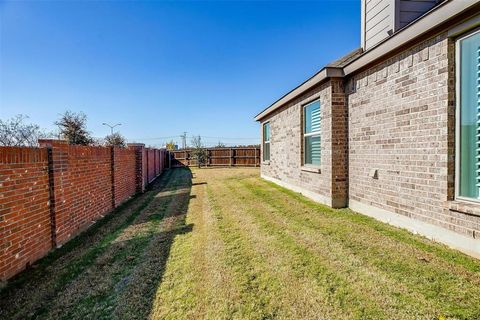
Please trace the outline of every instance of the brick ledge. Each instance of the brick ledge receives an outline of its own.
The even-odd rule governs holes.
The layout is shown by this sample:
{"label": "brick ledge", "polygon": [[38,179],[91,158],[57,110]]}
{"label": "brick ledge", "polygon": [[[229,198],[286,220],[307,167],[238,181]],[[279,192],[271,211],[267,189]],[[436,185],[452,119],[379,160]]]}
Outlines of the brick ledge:
{"label": "brick ledge", "polygon": [[301,171],[308,172],[317,173],[321,173],[321,169],[317,167],[302,166],[301,169]]}
{"label": "brick ledge", "polygon": [[453,211],[461,213],[478,217],[480,217],[480,202],[475,202],[461,199],[457,199],[452,201],[448,201],[448,210]]}
{"label": "brick ledge", "polygon": [[349,208],[359,213],[400,228],[404,228],[413,233],[422,235],[434,241],[442,243],[452,248],[474,257],[480,260],[480,240],[469,237],[444,228],[439,226],[428,223],[417,219],[411,218],[370,205],[350,199],[349,202]]}

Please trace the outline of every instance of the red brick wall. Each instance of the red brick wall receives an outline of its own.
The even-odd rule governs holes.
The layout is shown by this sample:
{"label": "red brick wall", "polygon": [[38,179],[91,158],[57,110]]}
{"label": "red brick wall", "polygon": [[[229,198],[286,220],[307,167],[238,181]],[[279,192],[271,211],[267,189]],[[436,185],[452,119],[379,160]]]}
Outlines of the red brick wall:
{"label": "red brick wall", "polygon": [[144,148],[144,144],[132,143],[128,145],[128,149],[133,150],[135,155],[135,173],[136,175],[135,180],[136,188],[136,192],[143,192],[145,189],[147,178],[147,170],[146,153],[146,149]]}
{"label": "red brick wall", "polygon": [[68,145],[64,143],[54,143],[52,152],[54,171],[63,173],[54,175],[54,190],[57,244],[63,244],[76,234],[90,225],[101,216],[112,209],[112,181],[111,148]]}
{"label": "red brick wall", "polygon": [[49,202],[48,166],[47,149],[31,148],[3,147],[0,150],[0,279],[6,279],[12,276],[29,264],[46,254],[51,249],[51,236]]}
{"label": "red brick wall", "polygon": [[143,189],[147,185],[149,180],[148,177],[148,156],[147,158],[148,153],[148,149],[144,148],[142,152],[142,164],[143,182]]}
{"label": "red brick wall", "polygon": [[159,154],[159,170],[158,174],[161,174],[163,170],[164,166],[164,160],[165,156],[163,155],[166,153],[162,150],[158,150]]}
{"label": "red brick wall", "polygon": [[131,182],[134,182],[136,178],[136,157],[135,150],[130,149],[114,148],[114,167],[115,199],[115,205],[118,205],[136,193],[136,184]]}
{"label": "red brick wall", "polygon": [[156,159],[155,154],[155,150],[153,149],[147,149],[147,153],[148,161],[147,159],[148,166],[147,171],[148,169],[147,182],[150,183],[155,177],[155,163]]}
{"label": "red brick wall", "polygon": [[44,255],[55,245],[63,244],[137,192],[143,192],[147,182],[152,180],[163,171],[161,155],[165,156],[165,150],[145,149],[143,144],[131,144],[127,149],[106,147],[74,146],[58,140],[40,140],[41,148],[28,148],[0,147],[0,281],[8,279]]}

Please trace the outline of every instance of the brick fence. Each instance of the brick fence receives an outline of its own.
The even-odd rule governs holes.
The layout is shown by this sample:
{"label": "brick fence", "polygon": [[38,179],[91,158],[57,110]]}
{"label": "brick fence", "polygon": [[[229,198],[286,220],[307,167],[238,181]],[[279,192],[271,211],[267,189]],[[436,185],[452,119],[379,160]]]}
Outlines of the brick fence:
{"label": "brick fence", "polygon": [[144,191],[146,186],[162,173],[168,163],[166,150],[162,150],[145,148],[143,144],[129,144],[127,148],[79,146],[71,145],[59,140],[39,140],[40,148],[14,147],[0,147],[0,280],[7,280],[46,254],[53,248],[60,246],[91,225],[100,218],[136,193]]}

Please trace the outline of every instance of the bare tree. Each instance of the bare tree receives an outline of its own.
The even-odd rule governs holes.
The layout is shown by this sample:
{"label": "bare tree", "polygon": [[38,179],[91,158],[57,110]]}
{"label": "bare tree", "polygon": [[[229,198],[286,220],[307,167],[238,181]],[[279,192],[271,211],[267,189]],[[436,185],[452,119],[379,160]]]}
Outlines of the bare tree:
{"label": "bare tree", "polygon": [[122,147],[122,148],[126,147],[126,139],[119,133],[117,132],[106,136],[105,139],[105,143],[107,146],[111,146]]}
{"label": "bare tree", "polygon": [[45,131],[41,129],[38,125],[30,123],[25,123],[25,120],[28,119],[28,116],[22,115],[18,115],[6,120],[0,120],[0,146],[38,146],[38,139],[49,136]]}
{"label": "bare tree", "polygon": [[193,158],[197,160],[197,164],[199,168],[204,164],[206,163],[208,156],[207,152],[204,146],[201,141],[201,136],[194,136],[191,141],[192,147],[191,153],[193,157]]}
{"label": "bare tree", "polygon": [[70,144],[87,145],[91,144],[94,142],[89,132],[86,127],[87,123],[87,116],[82,112],[76,113],[71,111],[67,111],[63,114],[62,114],[59,120],[55,122],[58,127],[61,137],[67,140]]}
{"label": "bare tree", "polygon": [[225,143],[224,143],[220,141],[219,141],[216,147],[217,148],[225,148],[226,147]]}
{"label": "bare tree", "polygon": [[171,141],[166,143],[166,149],[170,151],[173,150],[177,149],[176,148],[176,144],[172,139]]}
{"label": "bare tree", "polygon": [[106,146],[107,144],[106,139],[104,138],[92,137],[91,143],[88,145],[95,146]]}

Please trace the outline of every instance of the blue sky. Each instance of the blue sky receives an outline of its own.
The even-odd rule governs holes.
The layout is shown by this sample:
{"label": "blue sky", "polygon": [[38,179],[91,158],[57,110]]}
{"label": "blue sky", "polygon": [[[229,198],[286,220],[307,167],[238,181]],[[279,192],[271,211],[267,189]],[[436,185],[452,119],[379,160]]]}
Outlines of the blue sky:
{"label": "blue sky", "polygon": [[360,43],[360,0],[342,1],[239,1],[97,2],[47,1],[5,2],[0,0],[0,118],[5,119],[17,114],[29,115],[30,120],[49,130],[55,129],[53,123],[64,110],[83,111],[88,115],[88,127],[94,136],[103,137],[110,131],[101,122],[122,123],[118,130],[129,139],[159,146],[171,136],[180,144],[179,135],[186,130],[189,135],[202,135],[205,143],[214,144],[219,140],[228,144],[259,142],[259,124],[252,119],[261,110],[312,75],[327,63],[358,47]]}

